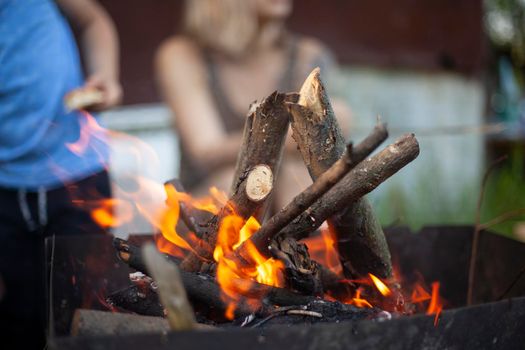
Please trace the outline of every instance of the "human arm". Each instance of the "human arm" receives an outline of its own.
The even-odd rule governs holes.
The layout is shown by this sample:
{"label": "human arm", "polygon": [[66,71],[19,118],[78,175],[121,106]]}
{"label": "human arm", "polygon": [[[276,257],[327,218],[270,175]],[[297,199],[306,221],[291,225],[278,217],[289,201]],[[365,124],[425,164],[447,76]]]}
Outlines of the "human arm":
{"label": "human arm", "polygon": [[122,95],[122,90],[119,80],[119,60],[118,37],[113,23],[111,19],[104,9],[95,0],[57,0],[57,3],[71,24],[79,33],[79,39],[86,67],[87,79],[84,87],[93,87],[99,89],[102,93],[102,101],[92,108],[102,110],[116,105],[121,101]]}
{"label": "human arm", "polygon": [[202,168],[212,171],[227,164],[234,164],[241,145],[241,133],[229,134],[225,130],[218,113],[209,90],[204,62],[198,49],[193,42],[186,38],[180,37],[174,37],[163,43],[157,52],[155,60],[155,67],[157,83],[163,96],[175,116],[175,124],[185,148],[194,162]]}

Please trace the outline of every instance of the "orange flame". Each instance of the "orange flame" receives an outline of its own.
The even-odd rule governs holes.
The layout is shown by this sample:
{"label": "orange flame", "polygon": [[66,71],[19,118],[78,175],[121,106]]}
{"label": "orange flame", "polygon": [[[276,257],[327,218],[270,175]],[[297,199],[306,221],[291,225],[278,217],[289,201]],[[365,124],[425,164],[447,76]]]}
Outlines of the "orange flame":
{"label": "orange flame", "polygon": [[335,241],[332,233],[328,226],[321,227],[321,235],[306,238],[303,241],[307,246],[310,256],[315,260],[336,274],[342,277],[342,268],[339,261],[339,256],[335,246]]}
{"label": "orange flame", "polygon": [[429,304],[427,309],[426,314],[429,315],[435,314],[434,323],[435,327],[436,326],[439,320],[439,316],[442,310],[443,306],[439,296],[439,292],[440,284],[439,282],[433,282],[431,286],[432,287],[432,291],[431,300]]}
{"label": "orange flame", "polygon": [[368,274],[372,281],[374,285],[380,293],[384,296],[388,296],[392,294],[391,290],[386,286],[386,284],[373,274],[370,273]]}
{"label": "orange flame", "polygon": [[361,297],[362,289],[360,288],[358,288],[355,293],[354,297],[350,298],[352,299],[348,301],[347,304],[351,304],[357,307],[361,307],[359,308],[366,307],[371,308],[373,307],[372,304],[365,299]]}
{"label": "orange flame", "polygon": [[418,285],[417,283],[412,292],[411,298],[411,302],[416,303],[420,303],[427,300],[431,299],[431,295],[419,284]]}
{"label": "orange flame", "polygon": [[[233,318],[236,303],[240,300],[240,296],[247,294],[250,290],[254,281],[271,286],[283,286],[283,282],[282,271],[284,266],[280,261],[265,258],[248,239],[254,233],[260,228],[260,224],[254,217],[250,217],[246,222],[239,216],[233,214],[227,216],[221,221],[217,238],[217,244],[213,253],[214,259],[217,263],[217,271],[216,278],[224,294],[223,297],[228,304],[228,306],[225,317],[229,319]],[[243,243],[246,245],[246,250],[250,256],[251,260],[255,262],[255,266],[246,268],[237,266],[234,261],[226,257]],[[254,308],[260,303],[252,300],[247,303]]]}

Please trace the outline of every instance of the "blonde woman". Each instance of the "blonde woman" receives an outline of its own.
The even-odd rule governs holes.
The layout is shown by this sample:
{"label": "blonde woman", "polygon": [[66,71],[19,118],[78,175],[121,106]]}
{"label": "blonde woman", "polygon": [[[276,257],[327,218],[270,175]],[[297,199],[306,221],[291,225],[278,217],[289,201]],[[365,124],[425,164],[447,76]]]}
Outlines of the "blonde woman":
{"label": "blonde woman", "polygon": [[[184,14],[185,34],[168,38],[158,50],[156,61],[157,78],[164,97],[175,115],[175,125],[180,136],[182,152],[181,179],[187,188],[196,193],[203,193],[211,184],[227,191],[232,180],[233,169],[240,146],[243,127],[249,104],[255,100],[260,100],[275,90],[284,91],[298,91],[302,82],[311,70],[319,65],[324,74],[332,69],[333,61],[329,52],[315,39],[291,34],[286,28],[285,22],[292,10],[292,0],[187,0]],[[311,182],[298,153],[293,145],[287,153],[296,152],[283,161],[279,186],[277,205],[281,205]]]}

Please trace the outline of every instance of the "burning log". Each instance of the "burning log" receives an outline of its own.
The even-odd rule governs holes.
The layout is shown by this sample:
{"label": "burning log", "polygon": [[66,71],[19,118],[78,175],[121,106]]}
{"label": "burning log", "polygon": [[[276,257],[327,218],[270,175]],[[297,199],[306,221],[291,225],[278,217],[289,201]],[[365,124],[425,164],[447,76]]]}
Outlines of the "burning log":
{"label": "burning log", "polygon": [[[419,155],[419,144],[413,134],[405,135],[374,156],[368,157],[388,136],[385,125],[379,122],[371,133],[355,147],[345,144],[317,70],[314,70],[305,82],[299,95],[274,93],[258,104],[253,105],[246,121],[243,139],[229,198],[221,210],[203,225],[197,221],[190,205],[180,204],[181,221],[200,238],[197,244],[185,245],[188,253],[182,261],[168,255],[160,255],[152,246],[143,251],[123,240],[115,239],[115,245],[120,259],[136,269],[155,278],[161,289],[153,288],[157,305],[159,293],[173,327],[189,329],[195,326],[192,308],[186,300],[185,292],[199,315],[216,315],[214,321],[255,314],[259,317],[271,314],[276,306],[305,305],[314,302],[326,292],[356,306],[373,306],[360,296],[362,292],[368,296],[377,292],[349,283],[311,259],[306,245],[299,241],[327,220],[337,236],[337,244],[345,275],[351,279],[363,276],[391,277],[390,256],[383,233],[368,203],[363,197]],[[293,119],[294,136],[314,182],[262,226],[255,219],[263,216],[266,203],[272,191],[284,144],[289,118]],[[126,296],[141,292],[135,286],[119,293]],[[179,192],[184,190],[176,180],[170,184]],[[394,310],[397,304],[387,309]]]}
{"label": "burning log", "polygon": [[[379,153],[363,161],[352,170],[339,182],[316,202],[282,230],[280,234],[284,237],[292,237],[299,239],[307,237],[309,233],[318,228],[322,223],[350,205],[374,189],[383,182],[417,157],[419,153],[419,145],[413,134],[408,134],[401,137],[394,143],[388,146]],[[383,273],[390,271],[390,260],[385,258],[390,256],[386,242],[384,247],[379,243],[383,240],[376,235],[369,234],[362,236],[357,234],[349,238],[357,247],[352,247],[352,252],[358,256],[358,260],[351,260],[354,265],[353,271],[379,271]],[[345,227],[341,222],[336,221],[337,227]],[[355,252],[355,249],[362,249],[364,252]],[[360,216],[361,220],[366,220],[364,216]],[[369,221],[366,225],[372,225]]]}
{"label": "burning log", "polygon": [[[268,312],[266,305],[278,305],[282,306],[295,305],[303,305],[316,299],[314,296],[304,295],[298,294],[284,288],[274,287],[251,281],[244,280],[239,278],[231,281],[234,288],[242,292],[243,297],[264,301],[262,307],[258,310],[254,310],[241,302],[237,306],[235,313],[236,317],[246,316],[256,311],[259,313],[264,314]],[[206,274],[194,273],[181,270],[180,273],[183,284],[188,296],[192,302],[206,305],[215,312],[223,314],[227,308],[227,304],[223,300],[221,296],[221,289],[212,277]],[[150,273],[144,261],[144,258],[140,248],[130,244],[126,241],[121,239],[115,238],[118,243],[113,245],[118,249],[125,247],[125,254],[118,253],[119,259],[126,263],[132,268],[149,275]],[[136,286],[133,286],[112,294],[108,299],[113,305],[139,313],[148,315],[152,315],[151,313],[138,312],[133,310],[134,304],[138,300],[137,293],[140,293]],[[171,263],[176,263],[177,259],[166,259]],[[154,315],[159,316],[157,311]]]}
{"label": "burning log", "polygon": [[[319,177],[335,162],[340,158],[344,150],[345,143],[323,84],[320,78],[320,70],[316,67],[305,81],[300,91],[299,102],[289,104],[292,117],[292,123],[293,137],[297,143],[313,180]],[[328,221],[331,228],[335,231],[338,249],[345,274],[349,278],[356,278],[371,272],[384,278],[391,277],[392,272],[391,259],[382,228],[375,216],[367,199],[357,197],[355,201],[344,206],[339,205],[338,215]],[[383,134],[378,133],[378,138],[370,142],[382,142],[386,136],[386,129]],[[367,257],[363,258],[362,249],[366,250]],[[338,190],[343,190],[343,186],[339,186]]]}
{"label": "burning log", "polygon": [[[272,239],[288,224],[310,206],[360,162],[374,151],[377,147],[387,136],[385,124],[378,124],[367,138],[354,148],[349,144],[343,156],[317,178],[313,184],[297,196],[284,208],[275,215],[235,251],[235,261],[246,267],[252,263],[248,245],[255,246],[259,252],[267,257],[274,255],[286,264],[285,274],[290,286],[302,292],[318,295],[322,294],[323,288],[327,290],[340,289],[334,279],[328,271],[322,272],[319,264],[313,263],[310,259],[307,251],[303,244],[286,240],[280,240],[272,244]],[[269,252],[272,246],[274,251]],[[283,247],[286,253],[282,252]]]}
{"label": "burning log", "polygon": [[[264,164],[268,165],[274,175],[277,175],[282,155],[289,124],[289,112],[286,106],[285,102],[293,101],[298,97],[294,94],[283,94],[274,92],[260,103],[254,103],[251,107],[245,125],[243,134],[242,145],[238,157],[230,193],[231,199],[243,192],[240,190],[242,183],[245,181],[247,173],[254,167],[259,164]],[[263,202],[253,205],[251,201],[247,201],[241,196],[233,203],[238,215],[245,218],[252,216],[261,219],[264,214]]]}
{"label": "burning log", "polygon": [[203,261],[212,261],[212,248],[216,245],[218,228],[222,218],[234,212],[246,220],[251,216],[262,218],[265,210],[265,203],[273,187],[273,183],[279,167],[289,123],[289,112],[286,106],[285,102],[293,100],[296,96],[274,92],[260,103],[256,103],[251,106],[245,125],[242,144],[237,161],[236,169],[231,189],[228,203],[217,216],[210,221],[208,229],[203,241],[181,264],[181,268],[187,271],[198,271],[201,267]]}
{"label": "burning log", "polygon": [[[360,163],[317,201],[281,231],[282,238],[290,236],[299,239],[306,236],[299,236],[300,233],[307,234],[320,226],[322,222],[375,188],[381,183],[414,159],[419,153],[418,143],[413,135],[405,135],[376,155]],[[273,227],[263,225],[260,230],[250,237],[236,250],[231,258],[237,263],[248,265],[252,264],[249,246],[254,246],[261,252],[268,252],[271,241],[275,235],[275,231],[265,230],[265,227]],[[366,244],[362,249],[366,248],[366,252],[371,255],[359,256],[362,260],[360,263],[367,266],[373,271],[379,269],[376,264],[377,258],[372,248],[378,249],[377,246],[369,246],[374,242],[373,238],[364,238]],[[365,145],[376,144],[365,141]],[[375,130],[381,130],[380,126]],[[388,254],[388,246],[385,250]],[[316,182],[323,178],[321,176]],[[324,274],[325,279],[328,274]],[[295,270],[300,271],[297,267]]]}

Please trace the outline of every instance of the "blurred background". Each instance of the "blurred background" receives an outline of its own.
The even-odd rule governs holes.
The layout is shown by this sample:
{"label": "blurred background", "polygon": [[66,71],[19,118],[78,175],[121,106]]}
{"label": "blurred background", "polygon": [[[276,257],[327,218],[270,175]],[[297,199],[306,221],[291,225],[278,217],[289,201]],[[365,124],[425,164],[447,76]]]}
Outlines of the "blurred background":
{"label": "blurred background", "polygon": [[[414,132],[421,142],[421,153],[418,159],[389,180],[370,196],[383,225],[408,225],[415,229],[423,225],[442,224],[473,224],[483,175],[488,165],[501,155],[507,154],[509,159],[499,165],[489,178],[481,211],[481,223],[525,207],[525,80],[525,0],[401,0],[393,2],[386,0],[355,1],[347,0],[295,1],[289,27],[294,31],[319,38],[334,52],[342,70],[329,87],[331,95],[345,99],[352,111],[350,139],[358,142],[370,129],[379,114],[391,130],[388,142],[406,132]],[[122,81],[124,92],[124,105],[102,115],[105,126],[137,136],[152,146],[161,158],[161,168],[154,175],[159,182],[178,176],[180,157],[177,136],[173,130],[171,113],[160,97],[154,80],[153,61],[155,51],[163,40],[180,30],[182,1],[100,0],[115,22],[120,37]],[[127,147],[125,142],[115,141],[111,171],[115,181],[120,182],[119,174],[131,171],[139,173],[149,171],[118,153]],[[525,216],[517,215],[492,229],[525,240]],[[152,231],[146,222],[136,222],[119,228],[116,234]]]}

